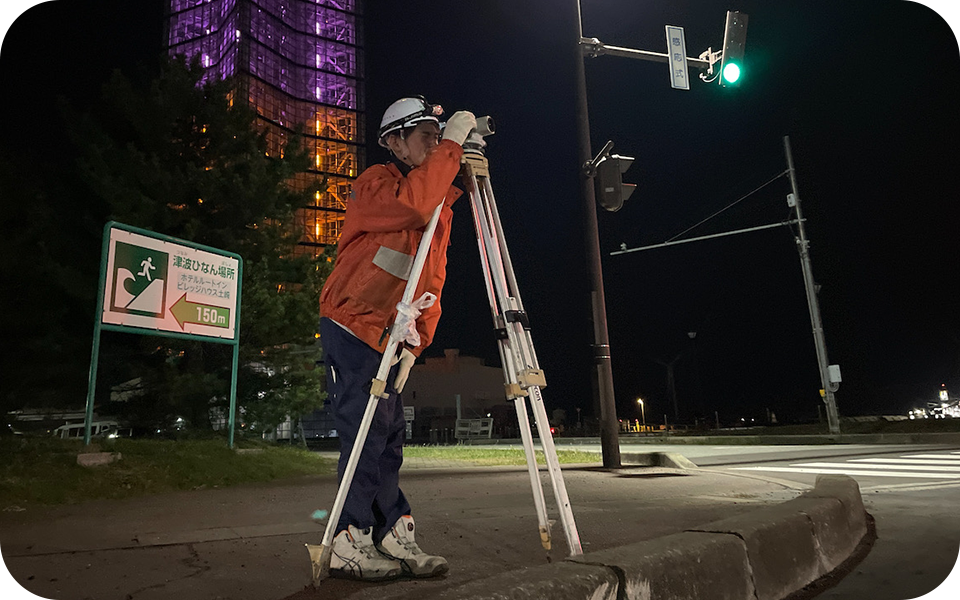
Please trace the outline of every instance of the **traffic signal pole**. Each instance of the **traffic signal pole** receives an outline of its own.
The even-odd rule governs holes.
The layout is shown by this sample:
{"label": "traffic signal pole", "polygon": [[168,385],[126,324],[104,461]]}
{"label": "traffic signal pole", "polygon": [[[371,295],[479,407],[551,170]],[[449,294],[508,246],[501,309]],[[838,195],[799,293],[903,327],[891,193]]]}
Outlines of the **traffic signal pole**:
{"label": "traffic signal pole", "polygon": [[[621,466],[619,443],[619,423],[616,412],[611,356],[606,315],[595,191],[592,179],[581,173],[580,180],[586,227],[586,250],[591,293],[593,335],[593,351],[595,374],[593,380],[594,410],[599,406],[600,426],[600,437],[603,465],[607,468],[617,468]],[[576,55],[575,66],[577,93],[576,114],[580,166],[592,160],[584,60],[581,48],[582,26],[579,0],[575,0],[577,10],[576,29]]]}
{"label": "traffic signal pole", "polygon": [[[580,42],[588,56],[592,58],[602,55],[606,55],[637,59],[665,64],[669,63],[669,56],[664,53],[608,45],[595,38],[583,38],[581,33]],[[685,57],[688,65],[703,69],[708,69],[718,61],[716,54],[711,62],[707,57],[701,58]]]}
{"label": "traffic signal pole", "polygon": [[828,426],[830,435],[840,435],[840,429],[838,411],[834,394],[840,386],[836,382],[832,382],[829,373],[829,361],[827,355],[825,340],[809,250],[809,242],[806,236],[804,222],[801,211],[801,205],[789,136],[784,136],[784,145],[798,229],[797,245],[800,256],[807,301],[815,343],[824,403],[826,407]]}
{"label": "traffic signal pole", "polygon": [[[669,54],[606,45],[595,38],[583,38],[580,0],[575,0],[576,8],[576,50],[575,71],[577,91],[576,114],[579,154],[581,169],[581,188],[586,228],[586,250],[591,290],[592,320],[594,334],[592,346],[596,371],[594,381],[594,411],[600,410],[600,439],[604,466],[610,468],[620,467],[619,434],[619,423],[617,419],[602,273],[597,216],[597,203],[592,173],[583,172],[587,166],[596,167],[591,148],[585,73],[585,56],[593,58],[605,54],[670,64],[679,54]],[[723,51],[714,51],[710,47],[697,58],[682,57],[687,66],[704,69],[700,79],[713,81],[707,77],[714,75],[714,66],[727,53],[735,57],[742,54],[746,31],[746,15],[728,12]],[[629,187],[620,183],[620,200],[612,210],[616,210],[629,193]],[[731,22],[737,26],[732,30],[735,35],[731,35]]]}
{"label": "traffic signal pole", "polygon": [[[721,82],[724,86],[738,84],[741,72],[741,63],[745,47],[748,15],[735,11],[727,11],[724,39],[721,51],[714,51],[711,46],[697,58],[689,57],[681,57],[687,66],[703,70],[700,77],[703,81],[712,81],[716,79],[714,69],[716,63],[721,62],[720,69],[723,74]],[[595,38],[586,38],[582,36],[582,24],[579,31],[582,54],[594,58],[603,55],[608,55],[671,64],[673,60],[679,60],[682,55],[677,52],[670,54],[608,45]],[[578,24],[581,24],[579,6],[578,1]],[[672,26],[667,26],[668,37]],[[682,33],[682,28],[672,27]]]}

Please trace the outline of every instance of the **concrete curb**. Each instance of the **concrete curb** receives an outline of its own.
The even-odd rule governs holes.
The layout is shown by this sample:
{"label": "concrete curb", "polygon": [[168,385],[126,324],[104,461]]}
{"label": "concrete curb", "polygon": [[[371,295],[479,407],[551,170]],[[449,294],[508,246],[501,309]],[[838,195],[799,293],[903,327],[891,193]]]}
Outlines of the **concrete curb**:
{"label": "concrete curb", "polygon": [[678,469],[697,469],[697,465],[682,455],[677,453],[661,452],[652,452],[648,453],[627,453],[621,454],[621,465],[635,465],[659,467]]}
{"label": "concrete curb", "polygon": [[538,598],[592,600],[661,600],[705,597],[734,600],[780,600],[829,573],[850,557],[867,532],[866,515],[856,480],[842,475],[820,475],[814,489],[793,500],[676,534],[625,546],[590,553],[555,564],[509,572],[449,589],[431,599],[530,600]]}

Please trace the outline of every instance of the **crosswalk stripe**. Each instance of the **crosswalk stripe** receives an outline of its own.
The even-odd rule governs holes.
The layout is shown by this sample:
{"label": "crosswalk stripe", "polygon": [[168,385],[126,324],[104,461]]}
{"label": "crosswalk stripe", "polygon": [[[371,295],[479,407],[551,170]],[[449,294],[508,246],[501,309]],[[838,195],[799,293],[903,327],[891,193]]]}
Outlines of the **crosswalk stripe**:
{"label": "crosswalk stripe", "polygon": [[[929,471],[952,472],[960,473],[960,466],[911,465],[910,469],[922,471]],[[813,462],[815,463],[798,463],[792,464],[792,466],[803,467],[844,468],[849,468],[851,464],[844,463]],[[903,465],[899,464],[882,464],[873,463],[869,464],[862,464],[852,465],[856,468],[874,469],[899,470],[903,470]]]}
{"label": "crosswalk stripe", "polygon": [[838,469],[790,467],[734,467],[733,470],[758,471],[793,473],[820,474],[839,474],[878,477],[923,478],[956,479],[960,479],[960,473],[934,473],[912,472],[874,471],[850,469]]}
{"label": "crosswalk stripe", "polygon": [[885,463],[914,466],[931,465],[936,465],[951,466],[956,468],[960,468],[960,461],[924,459],[904,458],[864,458],[860,459],[852,459],[852,462],[858,462]]}
{"label": "crosswalk stripe", "polygon": [[960,456],[956,456],[941,454],[922,454],[918,455],[903,455],[903,458],[926,459],[935,459],[955,461],[960,461]]}

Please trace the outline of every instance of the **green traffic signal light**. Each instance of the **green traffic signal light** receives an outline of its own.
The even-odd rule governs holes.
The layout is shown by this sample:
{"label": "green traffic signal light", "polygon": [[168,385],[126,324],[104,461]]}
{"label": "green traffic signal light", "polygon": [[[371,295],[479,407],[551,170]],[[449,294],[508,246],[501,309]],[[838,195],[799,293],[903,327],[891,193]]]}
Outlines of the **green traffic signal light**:
{"label": "green traffic signal light", "polygon": [[723,69],[722,75],[724,80],[729,83],[736,83],[739,79],[741,74],[741,70],[739,66],[735,63],[728,63]]}
{"label": "green traffic signal light", "polygon": [[726,19],[720,70],[722,78],[720,83],[725,86],[739,85],[742,73],[742,64],[745,50],[748,15],[735,11],[728,11]]}

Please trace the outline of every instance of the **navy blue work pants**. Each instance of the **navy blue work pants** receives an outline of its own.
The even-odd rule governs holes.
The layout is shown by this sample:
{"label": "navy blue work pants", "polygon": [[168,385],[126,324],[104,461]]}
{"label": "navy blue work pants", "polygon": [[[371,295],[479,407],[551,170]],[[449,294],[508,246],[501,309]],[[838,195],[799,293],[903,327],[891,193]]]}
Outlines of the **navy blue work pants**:
{"label": "navy blue work pants", "polygon": [[[373,526],[373,540],[378,543],[401,516],[411,514],[411,509],[399,486],[399,470],[403,461],[402,450],[406,430],[402,402],[392,385],[399,367],[393,366],[387,379],[389,397],[379,400],[337,527],[337,534],[351,525],[361,529]],[[320,330],[327,376],[326,382],[335,424],[340,440],[340,457],[338,465],[338,480],[342,480],[345,468],[358,435],[360,424],[369,400],[372,380],[376,377],[382,355],[329,319],[323,317]]]}

